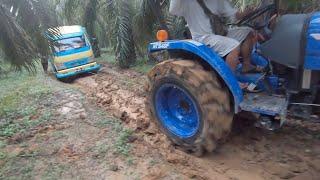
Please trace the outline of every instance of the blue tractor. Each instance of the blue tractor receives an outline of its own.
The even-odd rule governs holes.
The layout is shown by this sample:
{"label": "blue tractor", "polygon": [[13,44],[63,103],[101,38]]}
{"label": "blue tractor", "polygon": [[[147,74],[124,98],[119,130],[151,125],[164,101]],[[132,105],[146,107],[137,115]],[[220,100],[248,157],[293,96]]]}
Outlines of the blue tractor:
{"label": "blue tractor", "polygon": [[[269,69],[265,73],[244,74],[240,73],[241,64],[236,72],[232,72],[222,57],[218,55],[209,47],[204,44],[189,39],[181,40],[167,40],[163,31],[159,33],[158,42],[150,43],[148,50],[151,55],[165,54],[158,64],[148,73],[147,97],[146,106],[151,119],[155,121],[172,142],[187,152],[200,155],[206,152],[212,152],[230,133],[234,118],[244,113],[251,113],[257,117],[260,126],[270,130],[280,128],[290,116],[308,120],[315,118],[319,110],[320,98],[319,88],[320,78],[320,12],[309,14],[288,14],[280,16],[268,40],[256,46],[252,54],[252,63]],[[237,25],[245,25],[260,30],[264,29],[268,31],[270,17],[278,8],[278,0],[271,5],[259,8],[240,21]],[[245,91],[239,87],[239,82],[249,83],[252,91]],[[258,23],[254,21],[262,16],[266,17],[264,23]]]}

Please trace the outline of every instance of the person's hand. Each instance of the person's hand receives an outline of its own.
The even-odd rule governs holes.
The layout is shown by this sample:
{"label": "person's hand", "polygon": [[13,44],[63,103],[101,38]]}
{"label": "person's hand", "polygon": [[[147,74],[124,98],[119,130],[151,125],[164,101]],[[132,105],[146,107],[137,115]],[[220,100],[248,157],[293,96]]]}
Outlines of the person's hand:
{"label": "person's hand", "polygon": [[266,39],[263,34],[262,34],[257,31],[253,31],[253,36],[254,38],[253,39],[255,45],[257,42],[262,42],[266,41]]}
{"label": "person's hand", "polygon": [[277,18],[280,16],[277,14],[275,14],[270,18],[268,23],[271,24],[275,24],[277,20]]}

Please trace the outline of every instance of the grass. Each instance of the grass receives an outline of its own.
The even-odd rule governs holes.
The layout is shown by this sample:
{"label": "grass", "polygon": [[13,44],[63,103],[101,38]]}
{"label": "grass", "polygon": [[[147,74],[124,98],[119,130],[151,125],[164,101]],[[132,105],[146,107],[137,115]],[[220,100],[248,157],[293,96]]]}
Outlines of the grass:
{"label": "grass", "polygon": [[96,112],[99,117],[103,117],[102,118],[98,120],[95,124],[95,126],[99,128],[102,128],[113,127],[111,128],[117,132],[123,131],[122,130],[123,128],[118,119],[115,118],[109,115],[104,111],[100,110],[96,110],[98,111]]}
{"label": "grass", "polygon": [[5,148],[7,144],[6,143],[5,141],[1,141],[0,139],[0,149]]}
{"label": "grass", "polygon": [[[33,128],[48,123],[52,117],[52,115],[50,107],[45,107],[42,103],[50,99],[54,91],[52,87],[47,83],[48,79],[43,73],[39,72],[35,75],[32,75],[27,72],[10,72],[0,78],[0,161],[5,162],[0,169],[0,179],[4,177],[8,179],[30,179],[34,166],[33,154],[27,154],[21,155],[14,152],[9,152],[5,149],[7,145],[7,139],[19,133],[24,133],[28,132]],[[28,160],[22,159],[28,157]]]}
{"label": "grass", "polygon": [[58,177],[61,177],[64,171],[65,172],[69,167],[66,165],[65,165],[57,163],[49,163],[49,164],[44,173],[45,174],[43,174],[41,179],[48,180],[56,180],[61,179]]}
{"label": "grass", "polygon": [[7,158],[7,153],[6,152],[0,151],[0,160],[3,160]]}
{"label": "grass", "polygon": [[52,91],[48,86],[47,87],[43,78],[43,74],[31,75],[26,72],[19,73],[11,72],[5,77],[0,78],[0,118],[6,116],[10,115],[11,113],[15,113],[17,109],[23,111],[22,106],[26,106],[25,110],[28,111],[26,104],[23,103],[30,100],[36,100],[50,93]]}
{"label": "grass", "polygon": [[[142,57],[144,58],[138,58],[136,62],[131,68],[138,72],[145,74],[150,71],[154,64],[150,63],[146,57]],[[116,59],[114,54],[109,50],[107,50],[107,53],[105,53],[101,54],[101,57],[97,58],[97,61],[98,63],[102,63],[106,62],[110,64],[117,65]]]}
{"label": "grass", "polygon": [[1,51],[0,54],[0,78],[4,76],[4,75],[10,71],[10,65],[8,63],[4,62],[3,57],[1,57]]}
{"label": "grass", "polygon": [[[114,144],[114,149],[116,154],[118,154],[122,155],[126,157],[129,157],[130,152],[131,148],[130,144],[128,143],[128,139],[133,133],[133,131],[129,129],[125,129],[119,121],[120,120],[115,119],[110,117],[111,118],[106,118],[102,119],[95,124],[96,127],[103,128],[111,127],[112,130],[116,132],[113,133],[118,135],[118,136],[115,143]],[[99,154],[105,154],[110,148],[111,147],[102,144],[98,144],[95,148],[95,149],[98,153]],[[106,113],[98,112],[100,115],[104,115]]]}
{"label": "grass", "polygon": [[131,149],[131,145],[128,142],[128,138],[132,135],[133,131],[128,129],[123,129],[120,133],[120,134],[115,144],[116,152],[119,154],[123,155],[127,157],[129,157],[130,153],[129,155]]}
{"label": "grass", "polygon": [[0,79],[0,85],[1,83],[0,92],[0,137],[10,137],[19,132],[27,131],[26,130],[39,125],[46,121],[50,120],[51,114],[50,109],[44,110],[39,109],[39,101],[44,98],[48,98],[52,92],[51,88],[44,83],[43,74],[31,75],[25,72],[21,73],[11,73],[6,77]]}
{"label": "grass", "polygon": [[106,156],[110,157],[108,156],[114,157],[114,155],[118,155],[123,156],[126,160],[127,164],[130,166],[134,164],[134,160],[131,155],[130,153],[132,148],[131,144],[129,142],[129,137],[133,134],[133,130],[124,128],[120,121],[119,120],[109,116],[106,112],[98,110],[97,115],[101,117],[94,125],[95,127],[103,129],[108,128],[110,133],[112,134],[110,138],[105,139],[102,141],[97,142],[92,149],[93,154],[92,157],[100,161],[108,162],[109,158],[105,158]]}
{"label": "grass", "polygon": [[[0,165],[0,179],[32,179],[37,173],[35,164],[42,161],[46,154],[42,148],[48,148],[45,146],[40,146],[40,150],[37,146],[31,146],[35,144],[39,145],[47,139],[50,135],[51,140],[63,140],[68,136],[67,132],[56,131],[42,136],[38,134],[29,141],[29,139],[20,141],[15,144],[10,143],[11,137],[19,137],[20,133],[24,133],[52,122],[50,120],[55,118],[53,112],[54,104],[51,103],[54,98],[54,94],[57,90],[66,89],[59,84],[45,76],[42,72],[36,75],[31,75],[26,72],[17,73],[12,72],[4,76],[0,77]],[[98,160],[106,160],[105,155],[118,155],[126,159],[127,165],[134,165],[135,160],[131,155],[131,145],[127,139],[132,135],[133,130],[125,129],[119,120],[111,117],[101,110],[97,110],[97,115],[99,119],[95,121],[94,126],[101,129],[110,128],[111,134],[108,142],[104,139],[93,147],[93,152]],[[53,163],[44,168],[40,175],[40,179],[57,179],[65,172],[67,167],[58,163]],[[111,59],[107,63],[115,63],[114,58],[110,55],[105,55],[98,61],[103,61],[103,58]],[[14,152],[9,152],[9,148],[19,148]],[[53,149],[54,144],[49,148]]]}
{"label": "grass", "polygon": [[107,53],[102,53],[101,56],[102,57],[96,58],[96,61],[99,63],[103,63],[105,62],[116,65],[117,64],[116,59],[114,53],[110,53],[112,52],[111,50],[107,50]]}
{"label": "grass", "polygon": [[[41,112],[37,112],[35,108],[36,107],[27,107],[25,108],[19,109],[14,112],[10,112],[10,116],[8,116],[9,119],[5,120],[0,126],[0,137],[12,137],[14,134],[19,133],[23,133],[34,127],[36,127],[49,121],[51,117],[51,113],[49,110],[45,110]],[[12,118],[19,118],[17,119],[11,119]]]}
{"label": "grass", "polygon": [[33,173],[32,173],[34,169],[36,160],[33,158],[29,158],[28,161],[16,161],[16,157],[12,157],[7,163],[6,166],[2,167],[0,170],[0,179],[7,179],[11,180],[16,179],[30,179],[33,177]]}
{"label": "grass", "polygon": [[138,59],[136,63],[133,67],[134,70],[141,73],[145,74],[149,72],[154,66],[154,64],[150,63],[149,63],[147,58],[140,58],[142,59]]}
{"label": "grass", "polygon": [[149,161],[149,165],[152,166],[154,166],[159,163],[157,160],[153,159]]}

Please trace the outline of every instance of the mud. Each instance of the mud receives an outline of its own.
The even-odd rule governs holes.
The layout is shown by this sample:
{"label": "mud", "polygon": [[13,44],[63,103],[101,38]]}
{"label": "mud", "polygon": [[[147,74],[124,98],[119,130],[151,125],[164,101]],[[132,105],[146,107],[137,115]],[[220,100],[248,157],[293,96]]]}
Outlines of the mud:
{"label": "mud", "polygon": [[[89,98],[95,101],[101,107],[109,113],[120,119],[125,126],[134,130],[137,138],[134,142],[133,156],[136,157],[136,166],[130,168],[142,174],[144,179],[184,179],[188,178],[203,179],[216,179],[220,180],[225,179],[253,180],[264,179],[289,179],[302,180],[313,179],[315,180],[320,178],[320,124],[302,121],[291,120],[280,130],[276,132],[270,132],[255,128],[249,119],[242,119],[237,122],[238,126],[234,130],[230,136],[229,140],[212,154],[207,154],[205,157],[199,158],[186,154],[173,146],[170,142],[149,119],[145,111],[145,107],[144,103],[145,99],[144,87],[146,79],[145,75],[136,72],[131,70],[119,70],[111,65],[105,64],[103,69],[98,75],[85,77],[79,79],[74,83],[83,90]],[[129,177],[121,173],[121,168],[115,168],[114,177],[122,179]],[[150,163],[150,157],[155,157],[159,162],[154,164]]]}

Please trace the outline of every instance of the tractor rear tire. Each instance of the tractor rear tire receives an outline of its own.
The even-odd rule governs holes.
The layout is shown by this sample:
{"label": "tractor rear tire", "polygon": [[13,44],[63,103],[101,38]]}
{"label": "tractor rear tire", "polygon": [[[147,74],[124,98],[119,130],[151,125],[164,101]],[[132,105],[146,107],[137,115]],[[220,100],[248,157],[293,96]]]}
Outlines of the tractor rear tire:
{"label": "tractor rear tire", "polygon": [[[147,95],[146,106],[150,119],[154,121],[169,138],[172,142],[183,150],[197,156],[201,156],[206,152],[213,152],[219,144],[223,142],[231,131],[233,119],[233,113],[230,101],[229,93],[226,87],[220,83],[215,73],[215,72],[205,70],[198,62],[190,60],[167,60],[155,66],[148,74],[148,83],[146,87]],[[190,94],[196,105],[199,112],[200,125],[196,133],[192,137],[182,138],[176,135],[168,130],[158,116],[155,101],[156,92],[163,84],[168,82],[173,83],[182,88]]]}

